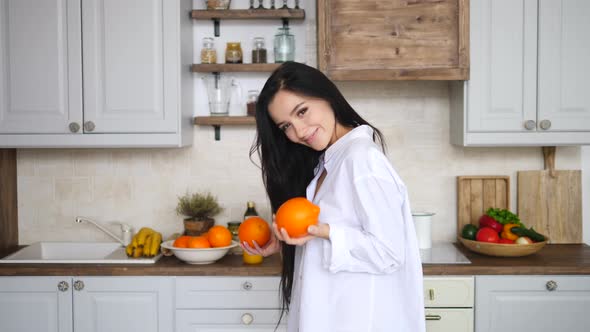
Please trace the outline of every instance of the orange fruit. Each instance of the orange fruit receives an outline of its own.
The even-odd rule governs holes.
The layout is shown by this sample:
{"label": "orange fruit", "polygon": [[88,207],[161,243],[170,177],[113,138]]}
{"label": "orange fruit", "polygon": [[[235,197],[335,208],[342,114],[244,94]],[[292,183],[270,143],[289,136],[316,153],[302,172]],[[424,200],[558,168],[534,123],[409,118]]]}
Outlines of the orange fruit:
{"label": "orange fruit", "polygon": [[220,225],[213,226],[208,232],[207,238],[212,247],[223,247],[231,245],[232,236],[231,232],[225,227]]}
{"label": "orange fruit", "polygon": [[205,236],[192,236],[188,242],[188,248],[209,248],[212,246],[211,245]]}
{"label": "orange fruit", "polygon": [[268,223],[263,219],[259,217],[250,217],[242,222],[238,230],[238,236],[241,242],[247,242],[251,247],[255,247],[252,241],[256,241],[257,244],[262,247],[270,240],[271,231]]}
{"label": "orange fruit", "polygon": [[310,225],[316,225],[318,222],[318,217],[320,212],[320,208],[312,203],[304,197],[295,197],[284,202],[279,208],[276,213],[275,220],[279,230],[283,228],[286,230],[290,237],[294,237],[294,238],[303,236],[307,234],[307,230]]}
{"label": "orange fruit", "polygon": [[191,237],[189,236],[184,235],[179,237],[173,242],[173,246],[179,248],[186,248],[188,247],[188,243]]}

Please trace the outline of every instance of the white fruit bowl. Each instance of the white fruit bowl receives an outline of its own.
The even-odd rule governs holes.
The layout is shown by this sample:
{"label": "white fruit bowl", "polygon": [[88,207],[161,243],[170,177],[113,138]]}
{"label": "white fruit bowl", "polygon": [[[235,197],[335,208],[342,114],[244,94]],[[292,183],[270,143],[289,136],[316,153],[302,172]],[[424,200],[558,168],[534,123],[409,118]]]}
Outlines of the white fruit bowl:
{"label": "white fruit bowl", "polygon": [[231,248],[235,247],[239,244],[235,241],[232,241],[232,244],[228,246],[215,248],[178,248],[173,246],[174,240],[170,240],[162,243],[161,246],[163,248],[168,249],[179,259],[189,264],[211,264],[225,256]]}

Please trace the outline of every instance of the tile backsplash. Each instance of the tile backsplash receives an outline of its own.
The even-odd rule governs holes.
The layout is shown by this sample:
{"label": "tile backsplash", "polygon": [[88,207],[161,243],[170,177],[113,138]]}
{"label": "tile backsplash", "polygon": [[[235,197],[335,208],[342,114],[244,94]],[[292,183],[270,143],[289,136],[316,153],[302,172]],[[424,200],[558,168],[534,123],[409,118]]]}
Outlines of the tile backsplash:
{"label": "tile backsplash", "polygon": [[[196,126],[193,147],[174,149],[23,149],[18,151],[18,181],[19,243],[24,244],[42,240],[109,240],[105,235],[88,225],[74,223],[75,216],[80,215],[92,218],[107,224],[113,221],[122,221],[138,228],[145,225],[156,228],[167,236],[182,229],[182,219],[174,211],[178,196],[187,191],[208,190],[217,196],[225,209],[216,219],[221,224],[240,219],[246,207],[246,200],[255,200],[259,214],[269,219],[270,210],[255,157],[250,159],[249,150],[255,136],[254,127],[221,127],[221,141],[215,141],[212,127]],[[464,148],[449,144],[449,90],[447,82],[347,82],[337,84],[353,107],[367,120],[378,127],[386,137],[387,155],[409,189],[412,208],[416,211],[431,211],[436,213],[433,220],[433,242],[454,240],[456,227],[456,175],[509,175],[511,179],[511,207],[516,208],[516,170],[543,169],[542,148]],[[580,147],[558,147],[556,167],[560,169],[580,169],[581,157]]]}

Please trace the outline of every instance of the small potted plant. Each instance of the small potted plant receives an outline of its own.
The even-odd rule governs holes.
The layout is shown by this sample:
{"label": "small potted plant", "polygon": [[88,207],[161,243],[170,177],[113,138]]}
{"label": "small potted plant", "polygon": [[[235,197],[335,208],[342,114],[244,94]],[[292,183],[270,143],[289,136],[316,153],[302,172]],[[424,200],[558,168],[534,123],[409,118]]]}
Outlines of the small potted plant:
{"label": "small potted plant", "polygon": [[180,197],[176,209],[177,214],[185,216],[184,223],[184,235],[188,235],[193,236],[200,235],[206,232],[214,225],[215,220],[212,218],[223,210],[218,203],[217,198],[209,193],[187,193]]}

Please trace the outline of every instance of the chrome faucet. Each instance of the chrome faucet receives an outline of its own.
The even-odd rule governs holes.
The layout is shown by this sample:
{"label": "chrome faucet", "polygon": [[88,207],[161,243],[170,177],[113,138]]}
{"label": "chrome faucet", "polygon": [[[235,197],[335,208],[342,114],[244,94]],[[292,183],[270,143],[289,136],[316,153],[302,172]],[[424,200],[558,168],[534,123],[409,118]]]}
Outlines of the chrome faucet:
{"label": "chrome faucet", "polygon": [[132,229],[128,224],[117,222],[113,223],[120,225],[121,229],[122,237],[120,238],[102,226],[98,223],[85,217],[78,216],[74,219],[76,223],[81,223],[86,222],[92,224],[100,230],[108,235],[124,246],[127,246],[131,241]]}

